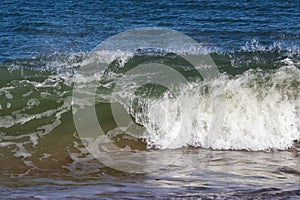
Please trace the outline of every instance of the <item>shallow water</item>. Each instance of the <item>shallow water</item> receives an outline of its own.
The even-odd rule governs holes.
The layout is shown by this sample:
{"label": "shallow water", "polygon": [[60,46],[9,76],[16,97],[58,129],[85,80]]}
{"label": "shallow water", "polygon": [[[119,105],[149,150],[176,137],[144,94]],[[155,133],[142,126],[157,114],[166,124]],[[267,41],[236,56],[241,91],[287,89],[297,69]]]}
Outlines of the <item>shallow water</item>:
{"label": "shallow water", "polygon": [[300,195],[300,92],[300,71],[299,40],[300,3],[296,1],[277,2],[235,1],[224,2],[212,1],[173,1],[145,2],[124,1],[117,3],[108,2],[96,3],[85,0],[78,2],[64,2],[38,1],[24,2],[3,0],[0,9],[0,192],[0,198],[57,199],[129,199],[160,198],[241,199],[245,198],[268,199],[298,199]]}
{"label": "shallow water", "polygon": [[27,171],[23,169],[11,169],[10,174],[17,173],[19,175],[14,177],[4,178],[2,183],[1,192],[2,197],[18,198],[22,197],[39,198],[85,198],[89,199],[102,198],[135,198],[139,199],[148,198],[185,198],[189,197],[198,198],[219,198],[223,199],[242,198],[287,198],[296,199],[299,195],[299,149],[292,151],[270,152],[220,151],[215,151],[196,149],[190,149],[178,160],[171,165],[155,172],[137,175],[119,172],[103,166],[98,160],[92,159],[87,156],[81,157],[81,161],[74,162],[69,156],[64,157],[62,156],[60,161],[55,158],[56,154],[50,159],[45,159],[44,162],[40,161],[35,164],[41,168],[28,171],[21,176],[20,171]]}

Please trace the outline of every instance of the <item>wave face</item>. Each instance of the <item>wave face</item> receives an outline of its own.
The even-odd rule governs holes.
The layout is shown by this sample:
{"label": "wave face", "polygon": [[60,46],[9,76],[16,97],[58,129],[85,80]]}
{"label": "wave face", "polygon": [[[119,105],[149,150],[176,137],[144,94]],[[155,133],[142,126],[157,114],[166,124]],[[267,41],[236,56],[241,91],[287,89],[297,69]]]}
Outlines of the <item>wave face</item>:
{"label": "wave face", "polygon": [[[0,147],[14,148],[14,155],[18,157],[31,157],[31,147],[35,146],[47,135],[60,130],[66,130],[58,134],[62,137],[66,134],[72,134],[76,132],[72,118],[63,116],[70,116],[72,112],[72,92],[75,75],[80,67],[100,56],[106,58],[104,62],[111,63],[106,71],[100,71],[92,76],[79,76],[76,80],[82,88],[82,94],[86,96],[79,103],[81,107],[92,107],[91,96],[85,88],[97,84],[97,91],[95,96],[98,121],[103,124],[105,132],[114,139],[126,141],[131,140],[137,141],[135,148],[142,145],[148,148],[161,149],[173,149],[191,146],[204,148],[234,150],[247,150],[251,151],[279,149],[284,150],[292,147],[300,138],[300,70],[299,55],[297,51],[283,51],[275,48],[271,50],[247,49],[232,53],[210,52],[211,57],[219,67],[221,73],[216,77],[210,80],[205,80],[190,65],[181,58],[171,53],[150,50],[134,52],[103,52],[99,51],[92,55],[85,54],[65,55],[57,54],[29,59],[14,60],[1,66],[0,94],[1,98],[0,107]],[[138,65],[151,62],[166,64],[186,77],[189,83],[178,86],[176,95],[167,89],[155,84],[136,87],[133,80],[143,79],[149,76],[161,76],[159,71],[155,74],[137,74],[133,77],[125,74],[129,70]],[[122,130],[116,125],[111,112],[111,105],[116,103],[122,105],[138,126],[142,127],[139,133],[130,138],[123,135],[130,135],[129,124],[123,124]],[[116,92],[115,88],[117,84],[122,86],[122,91]]]}

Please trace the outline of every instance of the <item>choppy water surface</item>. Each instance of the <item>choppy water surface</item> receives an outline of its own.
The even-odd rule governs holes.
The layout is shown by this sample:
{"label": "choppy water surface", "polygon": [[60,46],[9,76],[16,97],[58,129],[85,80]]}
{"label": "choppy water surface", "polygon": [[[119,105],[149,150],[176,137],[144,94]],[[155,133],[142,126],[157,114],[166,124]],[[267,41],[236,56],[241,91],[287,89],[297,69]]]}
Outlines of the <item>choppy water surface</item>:
{"label": "choppy water surface", "polygon": [[[72,2],[25,2],[3,1],[0,8],[0,170],[0,198],[62,199],[68,198],[107,199],[179,198],[228,199],[252,198],[265,199],[298,199],[300,195],[300,143],[300,74],[299,37],[300,5],[298,1],[277,2],[235,1],[224,2],[210,1],[163,1],[146,3],[130,1],[97,3],[88,1]],[[73,122],[78,109],[90,109],[94,107],[98,121],[106,135],[121,149],[131,152],[133,163],[144,155],[151,161],[161,164],[172,162],[158,169],[136,174],[126,172],[119,163],[128,163],[128,157],[108,150],[104,157],[98,160],[87,150],[80,139],[82,135]],[[154,38],[156,28],[150,28],[144,37],[152,40],[165,38],[166,49],[157,49],[150,47],[131,50],[132,42],[120,49],[101,50],[94,47],[108,38],[123,31],[143,27],[155,27],[171,29],[184,33],[199,43],[198,49],[175,39],[173,34]],[[160,85],[135,86],[136,80],[146,80],[150,77],[170,78],[160,70],[131,74],[126,73],[140,65],[151,67],[150,63],[169,66],[187,79],[187,83],[176,88],[176,95]],[[177,53],[182,51],[187,55],[210,56],[219,71],[217,76],[206,80],[193,66]],[[132,124],[124,124],[120,127],[112,111],[112,107],[122,105],[131,117],[137,130],[132,135]],[[108,65],[106,69],[92,74],[79,74],[82,67],[97,69],[102,64]],[[138,170],[146,168],[146,162],[136,164]],[[86,134],[94,128],[86,124]],[[91,87],[96,87],[95,94],[90,94]],[[114,164],[119,166],[118,170],[111,168]],[[219,124],[217,112],[222,119]],[[222,103],[217,108],[215,102]],[[105,165],[108,159],[111,165]]]}

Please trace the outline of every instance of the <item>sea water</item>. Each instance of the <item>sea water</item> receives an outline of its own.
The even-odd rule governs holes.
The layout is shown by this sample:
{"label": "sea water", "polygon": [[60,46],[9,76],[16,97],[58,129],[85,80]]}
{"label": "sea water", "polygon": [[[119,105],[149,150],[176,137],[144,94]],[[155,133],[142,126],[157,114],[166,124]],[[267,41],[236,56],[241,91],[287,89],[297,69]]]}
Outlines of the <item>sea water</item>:
{"label": "sea water", "polygon": [[[85,199],[160,198],[217,198],[221,199],[244,198],[300,198],[300,166],[300,58],[299,54],[300,36],[300,3],[296,1],[269,1],[265,2],[251,1],[161,1],[145,2],[129,1],[111,2],[73,1],[54,2],[48,1],[4,1],[0,7],[0,198],[52,199],[79,198]],[[98,130],[88,124],[93,118],[92,112],[82,116],[79,111],[93,111],[104,135],[98,140],[88,140],[87,133]],[[95,144],[106,153],[98,157],[92,152]],[[189,62],[187,58],[195,55],[204,58],[195,63]],[[83,126],[77,126],[81,118],[88,119]],[[135,48],[138,40],[144,42],[142,48]],[[164,87],[152,81],[160,81],[171,87]],[[120,150],[110,149],[109,143],[115,144]],[[149,84],[139,85],[140,80],[149,80]],[[201,63],[205,59],[210,61],[208,65]],[[135,71],[141,65],[143,70]]]}

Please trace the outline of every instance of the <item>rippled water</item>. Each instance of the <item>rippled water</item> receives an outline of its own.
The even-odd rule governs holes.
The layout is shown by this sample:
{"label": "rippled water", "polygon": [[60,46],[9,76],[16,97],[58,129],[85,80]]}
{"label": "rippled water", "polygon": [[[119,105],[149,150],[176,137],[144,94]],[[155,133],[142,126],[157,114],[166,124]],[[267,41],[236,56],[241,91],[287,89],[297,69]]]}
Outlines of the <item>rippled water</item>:
{"label": "rippled water", "polygon": [[[220,2],[216,1],[165,1],[143,2],[130,1],[114,2],[67,1],[63,2],[39,1],[24,2],[3,0],[0,9],[0,181],[0,198],[59,199],[125,199],[164,198],[241,199],[245,198],[270,199],[298,199],[300,195],[300,145],[300,71],[299,40],[300,3],[296,1],[279,2],[237,1]],[[99,137],[95,144],[91,134],[99,131],[93,123],[94,117],[107,137]],[[154,84],[141,87],[140,82],[147,81],[165,81],[167,88]],[[101,149],[100,157],[92,151],[95,145]],[[107,139],[114,142],[113,148]],[[164,71],[164,66],[170,67]]]}

